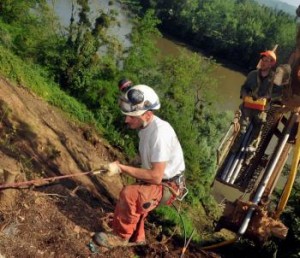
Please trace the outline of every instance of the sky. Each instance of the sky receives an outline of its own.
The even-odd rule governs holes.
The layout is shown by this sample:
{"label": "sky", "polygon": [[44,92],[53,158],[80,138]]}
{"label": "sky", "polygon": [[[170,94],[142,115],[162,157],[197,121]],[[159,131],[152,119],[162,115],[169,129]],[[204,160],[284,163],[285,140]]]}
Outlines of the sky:
{"label": "sky", "polygon": [[300,0],[280,0],[280,1],[291,5],[294,6],[298,7],[300,3]]}

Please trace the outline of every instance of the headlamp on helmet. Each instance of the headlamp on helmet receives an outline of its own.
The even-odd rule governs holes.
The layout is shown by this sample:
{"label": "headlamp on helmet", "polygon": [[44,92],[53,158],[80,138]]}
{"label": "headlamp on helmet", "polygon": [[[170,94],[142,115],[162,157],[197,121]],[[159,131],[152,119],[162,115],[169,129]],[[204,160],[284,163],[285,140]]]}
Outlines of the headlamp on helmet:
{"label": "headlamp on helmet", "polygon": [[160,108],[160,104],[159,99],[157,95],[153,89],[146,85],[136,85],[131,88],[125,95],[121,100],[120,107],[123,114],[131,116],[139,116],[143,114],[147,111],[150,110],[157,110]]}
{"label": "headlamp on helmet", "polygon": [[133,85],[132,86],[132,81],[129,80],[129,79],[123,78],[125,79],[121,79],[118,83],[118,86],[120,91],[125,92],[130,89]]}

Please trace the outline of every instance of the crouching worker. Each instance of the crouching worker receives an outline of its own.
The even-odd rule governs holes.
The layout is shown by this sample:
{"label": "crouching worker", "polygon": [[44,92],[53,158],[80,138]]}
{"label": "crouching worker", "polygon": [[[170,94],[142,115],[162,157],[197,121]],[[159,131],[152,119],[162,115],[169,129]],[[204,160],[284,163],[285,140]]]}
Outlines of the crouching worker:
{"label": "crouching worker", "polygon": [[[130,246],[134,245],[145,244],[145,240],[144,222],[147,214],[159,205],[163,198],[165,203],[170,204],[176,197],[176,195],[181,189],[182,178],[185,167],[183,152],[175,132],[171,125],[167,122],[154,115],[154,110],[160,109],[160,102],[158,97],[153,89],[145,85],[135,85],[125,95],[120,104],[121,111],[125,116],[125,122],[129,128],[138,130],[139,142],[139,152],[142,164],[141,168],[121,164],[117,161],[109,164],[110,170],[119,173],[123,173],[136,178],[136,183],[132,185],[128,185],[124,187],[120,194],[118,202],[115,208],[112,226],[112,233],[100,232],[95,234],[94,239],[97,244],[110,248],[120,246]],[[173,194],[165,199],[163,192],[167,192],[169,188]]]}

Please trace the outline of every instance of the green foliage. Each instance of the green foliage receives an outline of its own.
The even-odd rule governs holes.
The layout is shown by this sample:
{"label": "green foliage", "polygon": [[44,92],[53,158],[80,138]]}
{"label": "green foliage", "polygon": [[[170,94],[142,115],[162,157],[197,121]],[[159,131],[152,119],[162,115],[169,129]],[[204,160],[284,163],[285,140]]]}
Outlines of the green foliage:
{"label": "green foliage", "polygon": [[[299,257],[300,249],[300,206],[299,202],[300,194],[300,186],[299,181],[296,181],[294,185],[293,190],[289,199],[288,206],[282,215],[281,218],[284,224],[289,226],[289,230],[288,235],[286,241],[277,241],[279,252],[280,257],[289,257],[294,258]],[[299,175],[296,179],[299,180]]]}
{"label": "green foliage", "polygon": [[[111,18],[103,12],[100,12],[93,25],[91,25],[88,1],[78,1],[78,6],[75,7],[79,9],[79,18],[77,23],[75,23],[75,17],[72,16],[67,35],[62,40],[58,41],[56,45],[52,44],[53,48],[51,52],[47,51],[42,55],[44,58],[40,59],[44,65],[47,64],[49,70],[53,75],[57,82],[68,92],[92,108],[98,107],[98,100],[105,89],[103,89],[103,81],[110,81],[114,79],[117,68],[116,59],[120,53],[119,44],[111,37],[107,35],[107,30],[114,18],[112,14]],[[58,53],[61,55],[56,55],[52,53]]]}
{"label": "green foliage", "polygon": [[[192,206],[187,206],[187,203],[183,202],[179,202],[175,201],[172,206],[160,206],[154,210],[154,212],[150,216],[155,222],[159,222],[162,226],[162,232],[165,234],[170,235],[175,233],[175,235],[179,235],[183,238],[184,236],[187,240],[190,237],[192,232],[193,232],[192,240],[198,242],[203,242],[205,238],[207,233],[213,234],[213,220],[217,218],[220,214],[220,212],[216,207],[214,210],[214,214],[207,215],[206,211],[203,206],[199,202]],[[210,228],[212,232],[208,232],[208,228]],[[209,204],[215,205],[213,202]]]}
{"label": "green foliage", "polygon": [[148,10],[143,18],[137,18],[132,22],[136,23],[131,35],[131,43],[132,45],[128,52],[128,56],[124,63],[124,71],[131,76],[129,77],[134,81],[147,81],[147,78],[152,77],[155,72],[156,74],[157,64],[157,56],[158,52],[155,43],[153,39],[157,38],[161,35],[156,28],[159,22],[154,16],[154,10]]}
{"label": "green foliage", "polygon": [[[187,212],[181,209],[176,208],[176,209],[172,206],[161,206],[155,209],[155,214],[159,216],[159,220],[163,220],[163,232],[169,235],[173,234],[174,228],[177,230],[176,234],[183,236],[184,236],[185,233],[187,238],[192,232],[194,228],[192,221]],[[195,234],[194,238],[197,238],[197,234]]]}
{"label": "green foliage", "polygon": [[37,53],[44,50],[43,44],[46,42],[51,41],[55,38],[57,38],[56,31],[58,24],[52,11],[44,0],[17,1],[15,0],[5,0],[1,1],[0,14],[0,22],[3,21],[3,26],[10,36],[9,41],[5,40],[5,35],[0,35],[1,41],[4,41],[5,45],[9,46],[13,51],[24,58],[33,59],[37,58]]}
{"label": "green foliage", "polygon": [[14,0],[1,0],[0,7],[0,14],[3,20],[7,23],[20,22],[24,22],[31,18],[32,17],[28,16],[30,9],[34,8],[36,4],[40,2],[44,2],[45,1],[33,0],[24,1]]}
{"label": "green foliage", "polygon": [[[79,103],[73,98],[64,93],[56,84],[46,79],[45,78],[45,73],[42,69],[35,65],[29,64],[22,61],[8,50],[0,46],[0,59],[1,75],[6,77],[10,79],[11,81],[15,81],[17,85],[26,85],[27,87],[50,103],[60,108],[68,113],[75,119],[75,118],[82,122],[93,124],[95,124],[94,116],[91,112],[87,110],[85,106]],[[99,124],[98,126],[99,132],[103,130]]]}
{"label": "green foliage", "polygon": [[287,62],[288,57],[293,48],[295,43],[296,27],[294,23],[293,17],[283,12],[259,5],[253,1],[249,0],[242,1],[228,0],[186,0],[166,1],[161,0],[157,1],[142,1],[144,8],[153,8],[158,18],[162,21],[161,28],[166,32],[172,35],[179,37],[188,43],[206,50],[210,53],[220,57],[226,58],[246,68],[252,67],[257,64],[258,53],[264,50],[273,48],[275,44],[279,44],[279,59],[283,62]]}
{"label": "green foliage", "polygon": [[[2,17],[5,30],[0,33],[0,40],[8,47],[20,56],[42,65],[49,71],[49,75],[63,88],[68,92],[92,108],[99,107],[98,99],[100,98],[103,91],[102,81],[108,81],[112,82],[115,78],[117,70],[117,60],[121,53],[121,47],[114,37],[108,35],[107,30],[114,21],[114,15],[108,13],[100,12],[93,23],[90,19],[90,10],[88,1],[84,0],[80,0],[75,4],[74,9],[78,10],[78,23],[73,15],[67,32],[60,32],[57,20],[49,6],[45,1],[4,1],[2,4]],[[23,14],[18,12],[23,8]],[[12,6],[16,6],[15,10]],[[18,16],[13,19],[16,14]]]}

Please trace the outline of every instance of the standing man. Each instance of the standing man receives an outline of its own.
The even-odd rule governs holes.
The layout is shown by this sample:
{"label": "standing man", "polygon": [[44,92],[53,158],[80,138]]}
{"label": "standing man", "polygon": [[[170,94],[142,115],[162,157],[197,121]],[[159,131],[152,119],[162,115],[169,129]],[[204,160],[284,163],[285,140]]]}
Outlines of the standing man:
{"label": "standing man", "polygon": [[240,108],[242,113],[240,123],[241,125],[240,132],[236,140],[234,150],[237,151],[241,144],[248,127],[251,122],[253,123],[252,137],[248,146],[247,150],[246,164],[250,162],[250,161],[254,156],[258,146],[261,139],[262,128],[266,121],[267,113],[272,94],[273,82],[274,76],[274,72],[272,69],[276,63],[276,54],[272,51],[269,50],[264,52],[260,53],[260,60],[258,69],[250,72],[241,88],[240,97],[243,101]]}
{"label": "standing man", "polygon": [[158,206],[163,196],[163,185],[167,185],[176,191],[178,190],[177,179],[182,176],[185,166],[182,149],[175,132],[170,124],[152,113],[160,108],[160,102],[158,97],[153,89],[145,85],[135,85],[125,95],[120,104],[121,111],[125,116],[125,122],[130,129],[138,130],[139,140],[139,152],[141,159],[142,167],[134,167],[122,164],[116,161],[110,164],[110,170],[120,173],[124,173],[137,179],[137,183],[130,185],[124,187],[120,194],[118,203],[115,208],[114,217],[112,225],[113,233],[107,233],[103,232],[97,233],[94,238],[98,244],[107,247],[127,246],[134,244],[144,244],[145,240],[144,221],[149,212]]}

